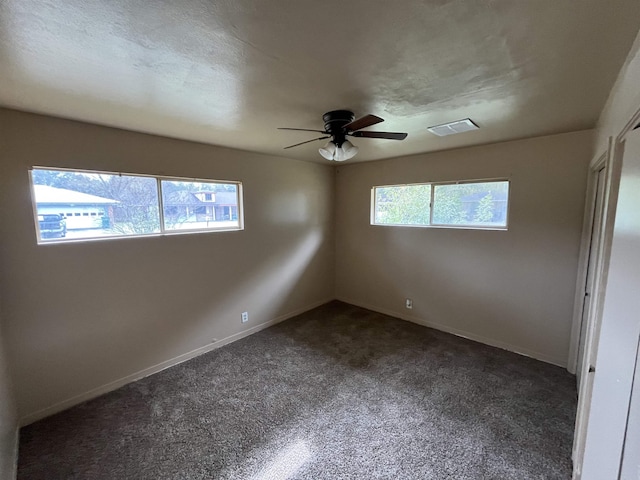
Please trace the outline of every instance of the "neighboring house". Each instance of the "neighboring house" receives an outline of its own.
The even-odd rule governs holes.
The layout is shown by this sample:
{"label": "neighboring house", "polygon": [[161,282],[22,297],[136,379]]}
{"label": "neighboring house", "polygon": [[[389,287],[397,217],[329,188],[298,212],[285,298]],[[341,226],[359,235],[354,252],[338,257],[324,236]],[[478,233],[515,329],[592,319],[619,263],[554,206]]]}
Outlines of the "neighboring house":
{"label": "neighboring house", "polygon": [[237,220],[237,196],[235,192],[221,192],[205,191],[192,193],[184,190],[167,193],[164,196],[164,204],[165,218],[175,223],[184,222],[198,222],[232,220]]}
{"label": "neighboring house", "polygon": [[38,215],[49,214],[60,214],[66,218],[67,230],[94,229],[100,229],[107,223],[113,221],[113,206],[120,202],[110,199],[71,190],[42,185],[35,185],[34,189],[37,211]]}

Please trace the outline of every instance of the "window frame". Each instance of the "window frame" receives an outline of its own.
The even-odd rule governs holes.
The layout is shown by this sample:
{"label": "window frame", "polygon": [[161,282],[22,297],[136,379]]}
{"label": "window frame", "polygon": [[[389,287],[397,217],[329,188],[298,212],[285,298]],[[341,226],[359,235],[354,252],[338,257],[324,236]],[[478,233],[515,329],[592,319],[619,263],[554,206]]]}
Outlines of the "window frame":
{"label": "window frame", "polygon": [[[370,226],[378,227],[396,227],[419,228],[449,229],[472,230],[484,230],[507,231],[509,227],[511,200],[511,179],[506,177],[497,177],[493,178],[462,180],[434,181],[380,185],[371,186]],[[433,223],[433,217],[436,186],[489,183],[500,183],[507,182],[507,201],[504,226],[488,225],[487,226],[470,224],[453,224]],[[430,185],[429,218],[429,224],[407,224],[385,223],[376,223],[375,219],[376,211],[376,190],[380,188],[418,186],[419,185]]]}
{"label": "window frame", "polygon": [[[231,181],[213,180],[163,176],[154,176],[157,180],[159,200],[161,228],[161,232],[166,235],[185,233],[213,232],[226,231],[238,231],[244,229],[242,196],[242,183],[239,181]],[[203,228],[183,229],[167,229],[165,226],[164,201],[161,185],[163,181],[185,181],[197,183],[232,184],[236,185],[236,191],[238,216],[238,226],[226,227]]]}
{"label": "window frame", "polygon": [[418,182],[420,183],[401,184],[385,185],[373,186],[371,190],[371,212],[370,221],[371,225],[380,226],[412,227],[428,227],[432,224],[416,224],[376,223],[375,220],[377,203],[376,202],[376,189],[380,188],[399,187],[422,186],[428,185],[430,188],[430,197],[429,208],[430,212],[429,217],[429,221],[431,222],[431,207],[433,200],[433,192],[434,190],[432,182]]}
{"label": "window frame", "polygon": [[[32,166],[28,170],[32,209],[36,236],[37,244],[42,245],[83,242],[88,241],[104,241],[128,238],[143,238],[204,233],[212,233],[244,230],[244,215],[243,186],[242,181],[232,180],[221,180],[187,177],[119,172],[58,167]],[[128,234],[120,234],[104,236],[92,236],[77,238],[64,238],[43,239],[40,233],[33,175],[34,170],[41,170],[88,174],[125,176],[155,178],[157,191],[159,228],[159,232]],[[236,184],[238,226],[234,226],[182,229],[165,229],[165,223],[164,204],[161,184],[162,180],[173,181],[216,184]]]}

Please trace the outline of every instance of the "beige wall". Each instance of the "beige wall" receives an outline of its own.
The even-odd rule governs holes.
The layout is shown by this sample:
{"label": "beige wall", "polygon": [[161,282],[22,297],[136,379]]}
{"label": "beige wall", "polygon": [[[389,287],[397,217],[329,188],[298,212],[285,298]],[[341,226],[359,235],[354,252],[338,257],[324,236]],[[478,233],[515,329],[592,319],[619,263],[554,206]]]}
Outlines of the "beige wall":
{"label": "beige wall", "polygon": [[[436,327],[564,366],[567,361],[588,164],[592,153],[593,131],[579,132],[375,162],[340,166],[337,171],[336,224],[337,247],[336,296],[345,301]],[[370,226],[370,188],[375,185],[488,178],[507,177],[511,179],[509,230],[501,231]],[[404,309],[405,297],[413,298],[413,310]]]}
{"label": "beige wall", "polygon": [[13,396],[13,392],[5,359],[4,350],[4,339],[0,328],[0,478],[5,479],[10,479],[15,477],[15,470],[17,450],[17,420]]}
{"label": "beige wall", "polygon": [[[224,339],[261,324],[305,310],[334,298],[334,170],[328,166],[238,151],[6,110],[0,110],[0,129],[5,146],[0,153],[0,179],[2,242],[0,269],[8,356],[13,369],[19,415],[29,421],[112,387],[136,373],[211,344],[214,339]],[[246,226],[244,231],[111,240],[37,246],[27,171],[33,165],[90,169],[243,181]],[[241,311],[249,311],[249,323],[242,325],[240,320]]]}

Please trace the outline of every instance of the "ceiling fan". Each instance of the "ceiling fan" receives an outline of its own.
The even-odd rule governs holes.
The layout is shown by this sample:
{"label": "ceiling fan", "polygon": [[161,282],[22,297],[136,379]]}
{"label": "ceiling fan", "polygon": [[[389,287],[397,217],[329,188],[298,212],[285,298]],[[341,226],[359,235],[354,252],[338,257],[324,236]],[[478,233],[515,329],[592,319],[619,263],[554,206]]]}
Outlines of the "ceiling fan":
{"label": "ceiling fan", "polygon": [[323,136],[285,147],[287,149],[315,141],[331,138],[324,146],[319,149],[319,153],[328,160],[343,161],[354,157],[358,151],[357,147],[347,140],[347,136],[367,138],[373,138],[403,140],[407,137],[407,133],[369,131],[360,131],[365,128],[383,122],[382,118],[369,114],[355,120],[353,112],[346,110],[336,110],[328,112],[323,115],[324,125],[324,130],[319,130],[295,128],[278,128],[282,130],[304,131],[321,133]]}

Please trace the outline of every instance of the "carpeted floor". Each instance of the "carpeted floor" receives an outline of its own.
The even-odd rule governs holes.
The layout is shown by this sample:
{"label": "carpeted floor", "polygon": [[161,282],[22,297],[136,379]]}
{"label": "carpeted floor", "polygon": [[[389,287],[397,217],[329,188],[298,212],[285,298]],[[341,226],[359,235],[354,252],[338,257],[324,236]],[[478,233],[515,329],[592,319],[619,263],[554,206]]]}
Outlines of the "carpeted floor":
{"label": "carpeted floor", "polygon": [[20,438],[19,479],[181,479],[518,479],[570,479],[570,457],[576,400],[575,379],[563,369],[511,353],[335,301],[246,338],[22,429]]}

